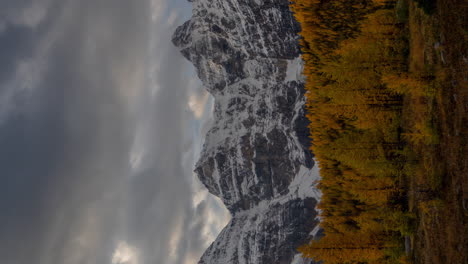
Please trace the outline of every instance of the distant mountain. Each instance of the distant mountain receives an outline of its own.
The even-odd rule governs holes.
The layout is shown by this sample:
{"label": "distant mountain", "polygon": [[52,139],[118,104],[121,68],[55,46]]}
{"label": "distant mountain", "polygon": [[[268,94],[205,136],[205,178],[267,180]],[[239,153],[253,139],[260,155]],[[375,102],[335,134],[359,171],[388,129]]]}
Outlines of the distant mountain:
{"label": "distant mountain", "polygon": [[298,257],[296,247],[310,240],[319,230],[315,207],[321,194],[314,186],[319,176],[312,155],[309,151],[308,122],[304,114],[304,81],[297,34],[300,28],[289,9],[287,0],[193,0],[193,17],[177,29],[173,37],[173,42],[185,57],[193,63],[203,84],[215,99],[213,126],[207,133],[203,149],[195,169],[200,180],[213,195],[219,196],[234,217],[204,254],[199,263],[204,264],[296,264],[310,263]]}

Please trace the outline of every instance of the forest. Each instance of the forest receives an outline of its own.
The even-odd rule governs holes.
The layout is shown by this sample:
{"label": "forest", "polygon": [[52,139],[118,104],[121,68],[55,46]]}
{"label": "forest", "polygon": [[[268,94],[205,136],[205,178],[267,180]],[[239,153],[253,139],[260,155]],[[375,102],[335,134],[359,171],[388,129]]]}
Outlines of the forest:
{"label": "forest", "polygon": [[[442,83],[447,76],[428,67],[418,71],[414,70],[408,24],[408,7],[423,9],[428,13],[431,6],[422,6],[406,1],[358,0],[293,0],[291,8],[302,29],[300,42],[305,63],[307,107],[312,143],[311,149],[319,164],[322,178],[319,187],[324,195],[319,206],[325,236],[300,247],[299,250],[304,256],[329,263],[413,263],[414,259],[410,251],[414,245],[415,232],[424,212],[438,206],[443,199],[427,198],[428,194],[436,196],[441,191],[440,174],[434,173],[434,159],[428,161],[421,156],[434,156],[439,143],[437,125],[430,113],[437,100],[437,79]],[[423,175],[424,182],[415,187],[414,183],[418,173]],[[408,193],[425,193],[425,198],[413,197]]]}

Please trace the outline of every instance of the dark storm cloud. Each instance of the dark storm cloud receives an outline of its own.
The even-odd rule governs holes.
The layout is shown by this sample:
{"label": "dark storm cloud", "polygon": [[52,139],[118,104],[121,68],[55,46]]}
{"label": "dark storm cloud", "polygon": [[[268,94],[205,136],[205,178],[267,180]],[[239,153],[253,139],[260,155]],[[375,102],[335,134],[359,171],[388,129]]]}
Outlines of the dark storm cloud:
{"label": "dark storm cloud", "polygon": [[31,51],[33,48],[33,43],[32,32],[29,28],[21,26],[14,25],[6,27],[2,33],[0,33],[0,60],[2,63],[0,74],[0,82],[5,81],[5,79],[13,73],[16,67],[15,63],[19,60],[31,56]]}
{"label": "dark storm cloud", "polygon": [[[11,0],[2,2],[0,12],[0,176],[0,256],[2,263],[28,264],[32,263],[45,264],[110,263],[117,244],[123,241],[136,248],[139,254],[139,262],[130,264],[163,263],[195,263],[204,249],[207,239],[203,226],[212,211],[222,211],[212,197],[193,208],[192,161],[194,157],[190,123],[193,117],[187,106],[188,95],[199,90],[189,91],[192,76],[188,66],[170,42],[170,35],[179,21],[171,14],[175,1],[139,1],[117,0]],[[131,155],[140,151],[143,158],[136,172],[131,170],[129,163]],[[157,28],[150,28],[150,21],[156,17]],[[156,93],[147,87],[157,87]],[[150,68],[158,68],[153,72],[147,73]],[[168,16],[174,24],[166,23]],[[154,10],[155,6],[160,8],[159,14]]]}
{"label": "dark storm cloud", "polygon": [[[129,87],[121,87],[120,78],[131,78],[135,69],[131,67],[139,63],[144,65],[148,30],[146,26],[149,19],[149,3],[142,1],[111,0],[67,1],[12,1],[2,2],[2,10],[9,11],[8,16],[2,11],[1,22],[4,26],[0,34],[0,56],[2,60],[0,75],[1,116],[0,121],[0,158],[2,181],[0,193],[0,257],[4,263],[108,263],[113,239],[114,216],[118,215],[119,189],[128,173],[128,151],[131,141],[132,131],[128,129],[132,123],[126,101]],[[34,16],[37,11],[37,17],[29,21],[21,16]]]}

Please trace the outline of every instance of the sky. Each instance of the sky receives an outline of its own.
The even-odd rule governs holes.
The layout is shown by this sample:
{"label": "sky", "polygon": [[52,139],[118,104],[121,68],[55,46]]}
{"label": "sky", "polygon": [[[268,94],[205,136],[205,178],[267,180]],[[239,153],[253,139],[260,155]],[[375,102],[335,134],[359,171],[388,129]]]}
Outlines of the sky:
{"label": "sky", "polygon": [[203,129],[211,119],[212,99],[202,88],[191,66],[171,43],[172,32],[190,16],[191,6],[186,0],[0,0],[0,181],[0,261],[7,264],[180,264],[196,263],[201,255],[228,221],[230,216],[218,198],[208,194],[193,174],[193,165],[199,154],[203,138]]}

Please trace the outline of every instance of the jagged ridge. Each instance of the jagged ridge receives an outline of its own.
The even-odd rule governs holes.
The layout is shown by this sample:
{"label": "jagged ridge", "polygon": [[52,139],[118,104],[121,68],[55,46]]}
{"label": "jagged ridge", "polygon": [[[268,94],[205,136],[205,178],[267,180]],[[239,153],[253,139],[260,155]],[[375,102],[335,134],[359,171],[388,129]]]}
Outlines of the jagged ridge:
{"label": "jagged ridge", "polygon": [[309,148],[307,121],[304,117],[304,89],[297,31],[301,30],[290,12],[287,0],[193,0],[193,17],[177,29],[173,37],[173,43],[180,48],[182,54],[193,63],[203,84],[215,99],[213,127],[207,132],[204,146],[195,170],[200,180],[212,194],[220,197],[233,216],[232,220],[202,257],[200,263],[291,263],[296,253],[296,247],[308,239],[311,231],[317,224],[315,207],[319,194],[313,186],[318,177]]}

